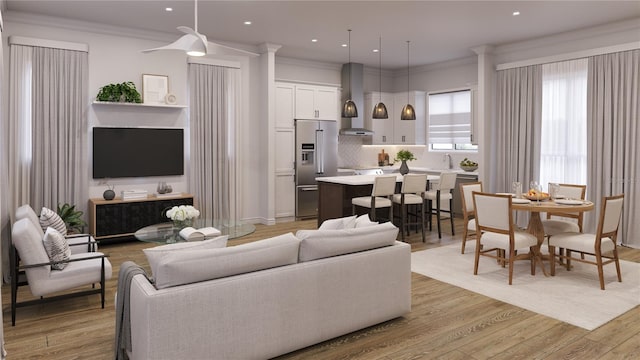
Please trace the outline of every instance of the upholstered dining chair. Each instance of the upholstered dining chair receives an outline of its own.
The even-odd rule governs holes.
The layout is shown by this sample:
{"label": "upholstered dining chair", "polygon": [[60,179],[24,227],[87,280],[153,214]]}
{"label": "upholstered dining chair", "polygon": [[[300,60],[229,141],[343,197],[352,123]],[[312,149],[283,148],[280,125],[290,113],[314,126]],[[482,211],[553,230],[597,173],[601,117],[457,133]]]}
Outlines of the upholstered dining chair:
{"label": "upholstered dining chair", "polygon": [[[429,230],[432,230],[432,217],[434,209],[433,208],[433,201],[436,201],[435,212],[437,221],[438,235],[441,239],[441,213],[444,212],[448,213],[451,224],[451,229],[452,235],[455,235],[454,229],[453,210],[453,191],[457,178],[457,174],[453,172],[442,172],[437,183],[434,184],[431,189],[424,193],[424,197],[427,202],[427,207],[429,226]],[[449,201],[448,211],[442,208],[442,201]]]}
{"label": "upholstered dining chair", "polygon": [[[542,223],[544,228],[545,236],[549,236],[561,233],[570,232],[582,232],[583,220],[583,212],[567,212],[565,213],[547,213],[546,219],[542,219]],[[584,200],[586,192],[586,185],[563,184],[559,184],[558,193],[559,194],[571,199],[577,199]]]}
{"label": "upholstered dining chair", "polygon": [[[622,212],[624,195],[622,194],[616,196],[604,197],[602,202],[599,221],[596,234],[587,234],[579,232],[572,232],[553,235],[549,237],[549,251],[551,258],[551,276],[555,275],[555,257],[557,256],[566,260],[566,268],[568,272],[571,268],[571,262],[572,260],[597,266],[600,285],[601,290],[605,290],[603,266],[611,263],[615,263],[618,281],[622,282],[621,274],[616,242],[620,219]],[[582,254],[592,255],[596,259],[571,257],[572,251],[576,251]],[[555,255],[555,247],[566,249],[566,254]]]}
{"label": "upholstered dining chair", "polygon": [[[476,240],[474,272],[477,276],[480,256],[486,256],[496,259],[502,264],[509,263],[509,285],[512,284],[514,261],[524,259],[531,260],[531,274],[535,275],[535,254],[538,250],[537,238],[533,235],[526,232],[514,230],[516,227],[513,222],[513,213],[511,209],[512,199],[510,195],[501,195],[478,192],[472,192],[475,210],[476,234]],[[518,250],[529,248],[529,253],[517,253]],[[495,251],[495,255],[490,253]]]}
{"label": "upholstered dining chair", "polygon": [[460,184],[460,191],[463,214],[464,225],[462,238],[461,253],[464,254],[467,241],[475,239],[476,224],[475,221],[475,210],[472,193],[475,192],[483,192],[482,182],[470,182]]}
{"label": "upholstered dining chair", "polygon": [[[401,217],[401,240],[404,241],[405,237],[405,228],[408,236],[410,225],[420,225],[422,237],[422,241],[425,242],[425,227],[424,204],[423,193],[425,192],[427,184],[427,174],[405,174],[403,177],[403,181],[400,194],[394,194],[392,197],[392,202],[400,206]],[[408,212],[408,208],[411,204],[419,207],[420,220],[415,223],[409,223],[407,219]]]}
{"label": "upholstered dining chair", "polygon": [[[102,308],[104,308],[105,294],[105,282],[112,277],[112,267],[105,254],[98,252],[90,252],[71,254],[68,260],[51,261],[43,243],[43,238],[37,228],[29,219],[24,218],[15,222],[12,227],[12,242],[10,250],[11,302],[12,325],[15,325],[16,313],[16,308],[57,300],[92,294],[100,294]],[[28,285],[32,294],[36,299],[18,302],[18,287]],[[59,292],[73,289],[90,284],[91,289],[63,294],[54,294]],[[52,266],[66,264],[62,270],[54,270]],[[100,284],[100,289],[95,287],[96,282]]]}
{"label": "upholstered dining chair", "polygon": [[381,208],[389,208],[389,221],[393,221],[393,209],[391,197],[395,192],[397,177],[394,175],[375,176],[372,192],[370,196],[358,197],[352,199],[352,214],[356,215],[356,206],[370,208],[370,218],[372,221],[376,221],[376,209]]}

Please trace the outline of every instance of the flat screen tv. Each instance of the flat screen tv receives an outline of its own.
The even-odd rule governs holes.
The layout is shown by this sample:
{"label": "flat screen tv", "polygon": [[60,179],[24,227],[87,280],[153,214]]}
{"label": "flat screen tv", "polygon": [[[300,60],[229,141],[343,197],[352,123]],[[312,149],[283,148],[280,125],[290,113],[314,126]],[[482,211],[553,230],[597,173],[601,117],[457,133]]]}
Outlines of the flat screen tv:
{"label": "flat screen tv", "polygon": [[111,127],[93,127],[93,178],[111,178],[134,177],[165,176],[184,175],[184,138],[183,129],[169,128],[133,128]]}

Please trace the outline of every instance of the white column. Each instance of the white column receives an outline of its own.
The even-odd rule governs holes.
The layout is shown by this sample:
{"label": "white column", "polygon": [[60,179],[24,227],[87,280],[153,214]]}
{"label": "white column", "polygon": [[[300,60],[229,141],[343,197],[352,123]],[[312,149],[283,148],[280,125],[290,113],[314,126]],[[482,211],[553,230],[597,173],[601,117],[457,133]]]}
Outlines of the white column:
{"label": "white column", "polygon": [[477,47],[470,49],[478,55],[478,80],[476,126],[477,134],[473,134],[477,139],[479,155],[479,181],[483,181],[485,191],[496,191],[491,185],[494,181],[490,167],[493,149],[492,151],[491,130],[494,110],[493,101],[495,70],[493,52],[493,46],[487,45]]}

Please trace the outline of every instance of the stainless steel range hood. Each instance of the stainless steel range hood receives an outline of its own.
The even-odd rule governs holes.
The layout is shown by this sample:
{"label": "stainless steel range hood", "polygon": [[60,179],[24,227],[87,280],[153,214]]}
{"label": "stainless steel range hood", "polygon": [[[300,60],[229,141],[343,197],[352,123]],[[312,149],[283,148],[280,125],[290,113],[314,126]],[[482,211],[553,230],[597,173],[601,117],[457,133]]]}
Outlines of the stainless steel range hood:
{"label": "stainless steel range hood", "polygon": [[373,131],[364,128],[364,112],[369,110],[364,109],[363,71],[363,64],[355,63],[347,63],[342,66],[342,104],[349,99],[353,100],[356,105],[358,112],[358,117],[352,118],[342,118],[342,124],[340,134],[343,135],[369,136],[373,135]]}

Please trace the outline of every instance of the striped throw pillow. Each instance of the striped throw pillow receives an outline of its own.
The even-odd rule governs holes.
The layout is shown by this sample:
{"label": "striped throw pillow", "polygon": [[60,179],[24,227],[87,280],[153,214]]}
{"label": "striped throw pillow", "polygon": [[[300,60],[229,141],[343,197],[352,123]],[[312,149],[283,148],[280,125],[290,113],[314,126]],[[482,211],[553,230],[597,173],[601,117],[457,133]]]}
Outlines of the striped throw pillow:
{"label": "striped throw pillow", "polygon": [[[69,246],[65,237],[52,227],[48,227],[45,232],[43,243],[50,260],[51,261],[62,261],[69,260],[71,256],[71,251]],[[55,270],[63,270],[67,265],[67,263],[59,263],[50,266]]]}
{"label": "striped throw pillow", "polygon": [[54,211],[43,206],[40,216],[39,221],[43,231],[46,231],[48,227],[52,227],[58,231],[61,235],[66,236],[67,234],[67,229],[65,224],[61,217]]}

